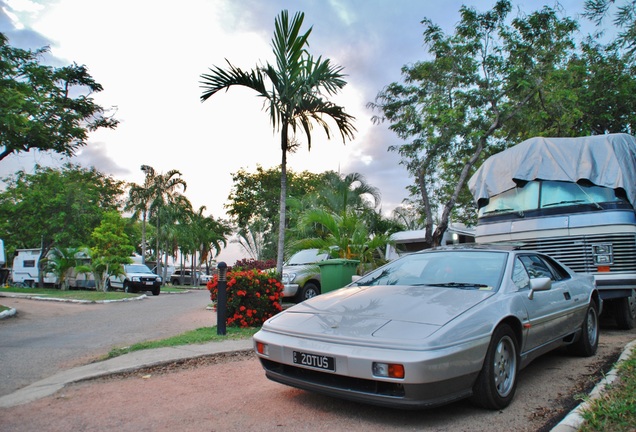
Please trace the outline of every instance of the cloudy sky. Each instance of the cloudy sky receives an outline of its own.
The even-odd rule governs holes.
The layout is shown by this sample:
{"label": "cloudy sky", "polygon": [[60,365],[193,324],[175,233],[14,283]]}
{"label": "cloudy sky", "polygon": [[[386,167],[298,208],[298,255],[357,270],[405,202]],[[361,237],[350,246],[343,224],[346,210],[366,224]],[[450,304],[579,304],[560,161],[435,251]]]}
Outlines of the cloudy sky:
{"label": "cloudy sky", "polygon": [[[131,182],[143,183],[142,164],[151,165],[158,173],[174,169],[181,171],[188,186],[186,194],[196,208],[203,206],[215,217],[225,217],[224,208],[232,186],[231,175],[242,168],[253,172],[258,164],[268,169],[280,163],[279,135],[273,131],[261,100],[248,90],[235,87],[201,104],[200,75],[213,65],[225,65],[225,58],[243,69],[253,69],[258,63],[273,62],[270,43],[276,17],[282,9],[305,12],[304,30],[312,26],[309,51],[315,56],[321,55],[344,68],[348,84],[335,101],[356,117],[357,138],[344,144],[338,135],[330,141],[319,128],[312,136],[312,150],[308,151],[302,135],[302,148],[287,159],[291,170],[358,172],[382,192],[382,210],[388,214],[408,196],[405,187],[411,182],[395,154],[387,151],[387,147],[400,142],[385,126],[371,123],[374,113],[366,107],[384,86],[399,80],[401,66],[427,58],[422,41],[422,19],[428,17],[451,33],[458,20],[460,5],[465,4],[484,10],[491,8],[495,0],[239,0],[0,0],[0,31],[8,35],[10,45],[33,49],[49,45],[56,67],[74,62],[86,65],[92,77],[105,88],[94,98],[103,107],[113,107],[121,123],[116,130],[96,131],[74,161]],[[0,163],[0,178],[21,169],[32,170],[35,163],[60,165],[65,161],[57,156],[30,153],[7,158]],[[565,0],[560,2],[569,16],[576,17],[582,10],[583,0]],[[537,10],[545,1],[527,0],[514,3],[523,10]],[[219,257],[232,263],[241,253],[231,248]]]}

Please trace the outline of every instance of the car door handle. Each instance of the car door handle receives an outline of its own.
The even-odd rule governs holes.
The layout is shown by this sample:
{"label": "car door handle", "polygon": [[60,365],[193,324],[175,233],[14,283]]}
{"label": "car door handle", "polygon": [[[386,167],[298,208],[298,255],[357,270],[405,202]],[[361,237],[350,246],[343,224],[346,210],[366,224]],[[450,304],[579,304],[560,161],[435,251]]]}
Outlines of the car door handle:
{"label": "car door handle", "polygon": [[565,300],[571,300],[571,296],[569,292],[564,292],[564,296]]}

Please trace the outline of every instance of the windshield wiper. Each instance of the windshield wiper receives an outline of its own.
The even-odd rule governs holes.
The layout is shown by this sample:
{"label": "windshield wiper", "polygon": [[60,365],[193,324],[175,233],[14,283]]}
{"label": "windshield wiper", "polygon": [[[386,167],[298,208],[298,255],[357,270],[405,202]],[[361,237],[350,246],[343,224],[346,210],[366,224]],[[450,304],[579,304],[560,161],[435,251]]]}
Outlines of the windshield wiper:
{"label": "windshield wiper", "polygon": [[580,200],[567,200],[546,204],[545,204],[541,207],[549,207],[558,205],[569,204],[585,203],[594,205],[593,204],[595,203],[588,202],[584,200],[578,199]]}
{"label": "windshield wiper", "polygon": [[470,283],[452,282],[448,282],[446,283],[436,283],[428,284],[426,285],[433,286],[443,287],[460,288],[464,289],[467,288],[486,288],[490,286],[488,285],[476,283]]}
{"label": "windshield wiper", "polygon": [[502,208],[498,209],[494,209],[483,213],[484,215],[496,213],[509,212],[516,211],[512,208]]}

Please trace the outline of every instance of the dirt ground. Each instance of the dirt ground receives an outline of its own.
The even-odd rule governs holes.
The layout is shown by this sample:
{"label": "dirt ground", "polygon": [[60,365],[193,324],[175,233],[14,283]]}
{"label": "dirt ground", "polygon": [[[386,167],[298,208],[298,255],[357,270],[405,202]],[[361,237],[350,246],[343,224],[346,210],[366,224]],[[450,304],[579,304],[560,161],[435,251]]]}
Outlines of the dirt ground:
{"label": "dirt ground", "polygon": [[611,367],[625,345],[636,338],[636,331],[620,331],[610,327],[603,328],[598,354],[590,358],[577,358],[560,351],[541,357],[520,373],[518,390],[513,403],[503,411],[488,411],[476,408],[464,401],[431,410],[415,411],[390,410],[326,397],[284,386],[267,380],[257,359],[251,351],[200,358],[70,385],[54,395],[28,404],[0,410],[0,430],[5,431],[143,431],[296,431],[309,430],[340,431],[482,431],[549,431]]}

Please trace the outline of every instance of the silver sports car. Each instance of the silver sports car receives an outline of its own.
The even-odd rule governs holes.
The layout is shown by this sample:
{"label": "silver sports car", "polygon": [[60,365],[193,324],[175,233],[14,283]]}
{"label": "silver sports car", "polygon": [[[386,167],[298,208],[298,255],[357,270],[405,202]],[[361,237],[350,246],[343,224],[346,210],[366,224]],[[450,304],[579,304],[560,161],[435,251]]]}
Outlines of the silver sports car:
{"label": "silver sports car", "polygon": [[469,397],[478,405],[491,409],[502,409],[510,403],[515,393],[518,371],[538,356],[565,344],[576,355],[591,356],[597,351],[599,332],[599,316],[602,305],[592,276],[577,274],[548,256],[534,252],[476,246],[468,248],[440,248],[405,256],[371,272],[345,288],[307,300],[269,319],[254,337],[255,350],[269,379],[283,384],[342,398],[390,407],[411,408],[430,407]]}

